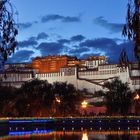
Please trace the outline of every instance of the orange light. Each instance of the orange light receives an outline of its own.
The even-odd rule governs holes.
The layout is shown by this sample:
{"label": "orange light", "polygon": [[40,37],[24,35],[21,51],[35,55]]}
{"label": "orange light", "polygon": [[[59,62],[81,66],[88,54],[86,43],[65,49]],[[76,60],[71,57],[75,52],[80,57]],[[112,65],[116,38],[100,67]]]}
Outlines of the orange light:
{"label": "orange light", "polygon": [[56,102],[60,103],[62,101],[60,99],[56,97]]}
{"label": "orange light", "polygon": [[140,98],[140,96],[137,94],[134,98],[134,100],[139,100]]}
{"label": "orange light", "polygon": [[84,132],[82,136],[82,140],[88,140],[88,136],[86,132]]}
{"label": "orange light", "polygon": [[82,107],[82,108],[86,108],[88,104],[86,101],[84,101],[81,103]]}

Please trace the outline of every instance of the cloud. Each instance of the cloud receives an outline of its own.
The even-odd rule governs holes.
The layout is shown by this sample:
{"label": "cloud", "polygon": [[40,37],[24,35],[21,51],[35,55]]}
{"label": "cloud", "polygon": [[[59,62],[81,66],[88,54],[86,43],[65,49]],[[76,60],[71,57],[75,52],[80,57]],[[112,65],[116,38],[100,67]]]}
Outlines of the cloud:
{"label": "cloud", "polygon": [[80,17],[72,16],[64,16],[56,14],[51,14],[53,15],[46,15],[41,18],[41,22],[44,23],[51,21],[55,21],[58,20],[62,22],[80,22],[80,20],[81,22]]}
{"label": "cloud", "polygon": [[[108,57],[110,62],[113,63],[118,63],[120,58],[121,51],[125,48],[130,60],[133,60],[133,55],[134,57],[133,51],[134,53],[133,46],[133,42],[130,42],[119,39],[113,38],[114,39],[109,38],[105,38],[87,39],[82,35],[77,35],[73,36],[69,39],[65,39],[61,37],[61,39],[59,39],[55,42],[51,41],[50,36],[49,38],[49,42],[48,40],[45,42],[39,41],[37,39],[46,38],[47,38],[47,35],[44,32],[40,33],[36,36],[31,37],[28,39],[21,42],[19,42],[19,47],[21,47],[25,49],[26,47],[35,46],[34,48],[34,52],[40,52],[42,56],[53,55],[60,55],[64,54],[76,56],[80,58],[85,58],[91,55],[97,55],[95,56],[104,55]],[[38,42],[39,42],[41,43],[39,44]],[[36,55],[35,53],[34,57]]]}
{"label": "cloud", "polygon": [[38,40],[43,39],[45,39],[49,37],[46,33],[42,32],[40,33],[36,36],[33,36],[27,39],[28,40],[19,41],[18,44],[19,47],[25,47],[34,46],[38,45]]}
{"label": "cloud", "polygon": [[29,50],[22,50],[20,51],[19,51],[14,54],[13,55],[12,57],[8,59],[8,62],[11,63],[15,63],[24,62],[28,62],[30,58],[34,53],[33,51]]}
{"label": "cloud", "polygon": [[95,20],[94,18],[94,23],[98,25],[103,27],[108,30],[112,33],[117,33],[122,31],[124,24],[118,23],[111,23],[104,19],[104,17],[100,16],[101,17],[97,17]]}
{"label": "cloud", "polygon": [[62,21],[65,22],[80,22],[81,21],[79,17],[75,17],[65,16],[67,17],[63,17]]}
{"label": "cloud", "polygon": [[70,40],[66,39],[62,39],[58,40],[59,43],[64,44],[69,44],[70,42]]}
{"label": "cloud", "polygon": [[71,55],[71,53],[74,54],[81,54],[81,53],[90,51],[90,49],[86,47],[84,48],[71,49],[69,52]]}
{"label": "cloud", "polygon": [[26,22],[28,23],[19,23],[18,26],[19,24],[19,29],[25,29],[29,28],[34,24],[30,22]]}
{"label": "cloud", "polygon": [[85,42],[83,42],[79,45],[82,47],[87,47],[91,48],[91,53],[97,54],[104,55],[108,56],[110,62],[113,63],[118,63],[119,61],[120,55],[123,49],[126,49],[126,51],[128,55],[130,60],[132,60],[133,54],[133,43],[131,42],[123,42],[119,44],[120,43],[117,43],[115,39],[103,38],[99,38],[97,39],[89,40],[85,40]]}
{"label": "cloud", "polygon": [[104,46],[109,46],[107,47],[112,46],[116,46],[117,45],[115,41],[115,40],[107,38],[97,38],[99,39],[95,39],[91,40],[93,39],[89,40],[85,40],[87,41],[81,43],[80,46],[94,47],[97,47],[104,48]]}
{"label": "cloud", "polygon": [[65,46],[60,43],[54,42],[44,42],[40,44],[40,45],[36,48],[41,51],[41,53],[43,56],[48,55],[57,55],[61,54],[63,50],[65,47]]}
{"label": "cloud", "polygon": [[42,32],[38,34],[37,39],[37,40],[44,39],[48,38],[48,35],[44,32]]}
{"label": "cloud", "polygon": [[91,49],[84,47],[86,48],[82,47],[84,48],[80,48],[78,45],[75,49],[68,50],[70,51],[68,53],[73,56],[77,56],[78,58],[82,58],[81,57],[84,53],[88,53],[90,50]]}
{"label": "cloud", "polygon": [[71,41],[75,42],[79,42],[84,40],[86,38],[82,35],[78,35],[71,37]]}
{"label": "cloud", "polygon": [[25,47],[34,46],[38,44],[37,40],[36,42],[36,37],[31,37],[27,40],[26,40],[18,42],[18,46],[21,47]]}
{"label": "cloud", "polygon": [[22,30],[23,29],[27,29],[33,26],[33,24],[37,24],[39,22],[37,21],[34,21],[32,22],[19,23],[18,25],[20,30],[21,29]]}

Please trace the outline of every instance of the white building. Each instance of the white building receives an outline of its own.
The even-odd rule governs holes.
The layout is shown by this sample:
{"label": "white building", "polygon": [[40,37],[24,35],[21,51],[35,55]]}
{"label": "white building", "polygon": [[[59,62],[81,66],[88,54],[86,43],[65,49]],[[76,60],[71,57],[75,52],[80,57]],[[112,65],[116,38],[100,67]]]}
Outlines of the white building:
{"label": "white building", "polygon": [[40,73],[33,69],[17,67],[17,64],[16,66],[16,70],[12,70],[10,66],[9,65],[5,72],[0,72],[0,76],[1,84],[4,85],[11,86],[20,87],[24,82],[32,80],[35,78],[42,80],[46,80],[50,83],[59,82],[65,82],[73,84],[77,89],[82,89],[86,88],[89,91],[93,93],[96,91],[104,89],[103,88],[103,84],[106,82],[118,77],[123,82],[128,82],[129,85],[132,90],[139,89],[140,89],[140,70],[138,66],[138,64],[131,64],[127,67],[123,66],[121,66],[118,64],[107,64],[107,61],[99,61],[97,64],[99,65],[93,65],[95,64],[93,59],[92,67],[89,66],[89,63],[87,59],[84,66],[83,63],[79,66],[70,66],[62,67],[59,72],[47,73]]}

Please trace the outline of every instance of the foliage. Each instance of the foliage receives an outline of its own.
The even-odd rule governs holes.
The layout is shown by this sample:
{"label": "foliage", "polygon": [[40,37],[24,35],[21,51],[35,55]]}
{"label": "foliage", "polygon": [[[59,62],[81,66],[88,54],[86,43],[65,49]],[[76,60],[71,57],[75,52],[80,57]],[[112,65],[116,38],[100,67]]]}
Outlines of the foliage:
{"label": "foliage", "polygon": [[12,115],[10,116],[15,116],[15,113],[13,108],[12,110],[13,105],[13,103],[12,105],[14,98],[15,100],[16,95],[15,92],[16,94],[16,89],[12,87],[6,87],[0,86],[0,113],[1,111],[0,115],[1,117]]}
{"label": "foliage", "polygon": [[122,34],[128,38],[129,40],[133,40],[134,42],[134,50],[135,56],[138,61],[140,61],[140,0],[128,0],[127,16],[126,20],[126,24],[124,26]]}
{"label": "foliage", "polygon": [[65,83],[61,83],[55,82],[57,83],[54,83],[53,87],[54,93],[57,97],[58,98],[59,96],[60,101],[59,108],[60,112],[64,117],[67,114],[71,115],[76,113],[76,106],[79,102],[80,104],[80,94],[76,91],[75,87],[71,84],[67,84],[65,81]]}
{"label": "foliage", "polygon": [[3,64],[7,59],[8,55],[11,55],[14,51],[17,44],[16,37],[18,33],[17,28],[17,26],[14,19],[14,11],[12,6],[10,2],[10,0],[1,0],[0,3],[0,59],[2,62]]}
{"label": "foliage", "polygon": [[106,82],[104,85],[104,87],[108,90],[105,92],[106,106],[107,104],[108,113],[111,114],[119,114],[123,115],[127,114],[130,108],[132,96],[132,91],[131,93],[129,86],[128,88],[128,83],[122,83],[122,81],[118,79],[114,79],[114,80],[110,82]]}
{"label": "foliage", "polygon": [[51,84],[46,81],[39,80],[35,79],[35,80],[28,82],[24,83],[21,88],[17,89],[10,87],[0,87],[0,100],[1,116],[3,116],[7,117],[7,116],[30,117],[35,116],[33,117],[48,116],[57,116],[74,115],[78,113],[77,108],[77,104],[78,106],[81,102],[81,92],[76,90],[73,85],[65,83],[59,83],[57,82],[53,84]]}

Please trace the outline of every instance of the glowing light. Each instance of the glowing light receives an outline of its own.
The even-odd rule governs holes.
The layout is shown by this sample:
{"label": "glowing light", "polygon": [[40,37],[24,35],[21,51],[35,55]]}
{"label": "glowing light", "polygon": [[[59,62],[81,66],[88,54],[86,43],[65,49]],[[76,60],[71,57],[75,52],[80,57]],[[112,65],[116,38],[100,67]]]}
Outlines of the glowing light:
{"label": "glowing light", "polygon": [[81,103],[82,107],[82,108],[86,108],[88,104],[86,101],[84,101]]}
{"label": "glowing light", "polygon": [[140,98],[140,96],[137,94],[134,98],[134,100],[139,100]]}
{"label": "glowing light", "polygon": [[44,134],[49,133],[54,131],[52,130],[32,130],[34,131],[29,131],[15,132],[9,132],[10,137],[11,136],[24,135],[38,134]]}
{"label": "glowing light", "polygon": [[82,136],[82,140],[88,140],[88,136],[86,132],[84,132]]}
{"label": "glowing light", "polygon": [[60,103],[61,101],[57,96],[56,98],[55,96],[56,102]]}

